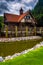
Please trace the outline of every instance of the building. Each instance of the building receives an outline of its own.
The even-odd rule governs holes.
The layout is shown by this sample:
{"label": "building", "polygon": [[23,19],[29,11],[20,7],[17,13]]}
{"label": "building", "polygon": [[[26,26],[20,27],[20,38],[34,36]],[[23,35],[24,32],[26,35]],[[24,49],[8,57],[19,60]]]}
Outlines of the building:
{"label": "building", "polygon": [[20,36],[28,36],[30,34],[28,32],[31,26],[33,28],[35,25],[36,24],[35,19],[30,11],[30,10],[24,13],[22,7],[20,10],[20,15],[13,14],[5,13],[4,14],[4,22],[5,26],[4,27],[4,31],[6,32],[6,36],[17,36],[15,37]]}

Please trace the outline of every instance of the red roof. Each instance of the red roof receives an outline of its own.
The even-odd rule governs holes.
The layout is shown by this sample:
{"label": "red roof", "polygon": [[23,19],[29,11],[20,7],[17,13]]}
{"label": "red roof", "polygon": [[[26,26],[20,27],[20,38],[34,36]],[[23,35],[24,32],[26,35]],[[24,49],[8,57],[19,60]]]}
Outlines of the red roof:
{"label": "red roof", "polygon": [[22,15],[18,15],[5,13],[5,16],[7,20],[7,22],[20,22],[27,14],[31,14],[28,12],[24,13]]}
{"label": "red roof", "polygon": [[5,13],[5,16],[8,22],[18,22],[18,19],[21,17],[18,15],[16,15]]}

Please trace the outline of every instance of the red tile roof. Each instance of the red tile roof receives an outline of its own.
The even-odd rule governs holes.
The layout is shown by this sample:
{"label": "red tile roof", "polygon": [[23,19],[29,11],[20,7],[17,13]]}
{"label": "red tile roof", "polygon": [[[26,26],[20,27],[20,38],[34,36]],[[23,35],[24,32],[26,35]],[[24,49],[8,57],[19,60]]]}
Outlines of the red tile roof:
{"label": "red tile roof", "polygon": [[19,22],[28,14],[30,14],[28,11],[27,12],[22,14],[23,15],[18,15],[5,13],[5,16],[7,20],[7,22]]}
{"label": "red tile roof", "polygon": [[5,13],[5,16],[7,20],[7,22],[18,22],[18,19],[21,17],[18,15],[16,15]]}
{"label": "red tile roof", "polygon": [[6,18],[8,23],[9,22],[19,22],[27,15],[27,11],[26,13],[21,14],[23,15],[18,15],[5,13],[4,15]]}

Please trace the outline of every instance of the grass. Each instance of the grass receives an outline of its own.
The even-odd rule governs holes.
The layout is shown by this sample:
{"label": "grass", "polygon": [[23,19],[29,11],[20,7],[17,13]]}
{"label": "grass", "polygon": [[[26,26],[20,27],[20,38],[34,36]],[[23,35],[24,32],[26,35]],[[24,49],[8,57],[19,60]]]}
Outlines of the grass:
{"label": "grass", "polygon": [[31,48],[42,41],[43,39],[38,39],[40,40],[33,40],[21,41],[12,42],[6,43],[0,43],[0,56],[4,56],[2,57],[9,55],[14,55],[12,54],[17,53],[25,50]]}
{"label": "grass", "polygon": [[17,57],[11,60],[9,60],[5,62],[0,62],[0,65],[43,65],[43,47],[39,47],[41,48],[28,52],[28,53]]}

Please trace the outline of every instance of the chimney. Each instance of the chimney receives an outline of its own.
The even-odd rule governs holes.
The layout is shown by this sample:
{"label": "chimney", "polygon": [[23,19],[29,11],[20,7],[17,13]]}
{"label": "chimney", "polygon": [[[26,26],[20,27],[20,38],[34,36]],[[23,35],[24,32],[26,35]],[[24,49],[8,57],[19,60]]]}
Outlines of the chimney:
{"label": "chimney", "polygon": [[24,14],[23,13],[23,9],[21,7],[20,11],[20,15]]}

